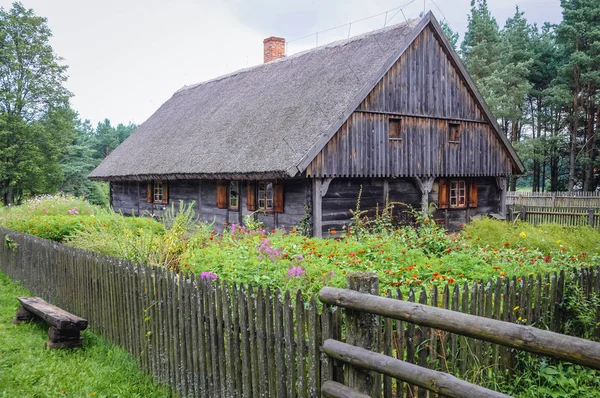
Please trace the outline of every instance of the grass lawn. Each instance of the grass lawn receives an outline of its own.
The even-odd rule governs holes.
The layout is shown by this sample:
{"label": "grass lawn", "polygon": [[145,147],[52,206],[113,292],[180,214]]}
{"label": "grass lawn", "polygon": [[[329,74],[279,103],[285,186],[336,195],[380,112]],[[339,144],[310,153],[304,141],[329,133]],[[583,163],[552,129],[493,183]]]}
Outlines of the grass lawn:
{"label": "grass lawn", "polygon": [[51,350],[43,348],[47,338],[48,324],[35,322],[30,324],[13,325],[12,321],[18,304],[16,297],[20,295],[30,295],[27,291],[9,279],[5,274],[0,273],[0,397],[22,398],[29,397],[169,397],[173,395],[165,388],[154,385],[151,378],[142,374],[129,354],[120,348],[108,343],[102,338],[88,331],[83,332],[84,344],[83,349],[67,350]]}

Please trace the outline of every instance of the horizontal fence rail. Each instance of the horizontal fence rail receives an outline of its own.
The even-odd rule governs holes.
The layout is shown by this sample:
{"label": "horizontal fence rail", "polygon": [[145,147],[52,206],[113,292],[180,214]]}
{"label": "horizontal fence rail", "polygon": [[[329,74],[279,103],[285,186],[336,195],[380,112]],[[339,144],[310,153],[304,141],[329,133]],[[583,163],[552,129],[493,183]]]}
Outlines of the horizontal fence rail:
{"label": "horizontal fence rail", "polygon": [[[328,381],[343,383],[345,374],[320,348],[327,339],[347,340],[347,317],[336,306],[328,304],[318,305],[316,297],[307,298],[302,293],[204,280],[191,274],[178,274],[162,268],[156,268],[89,252],[6,229],[0,229],[0,270],[45,300],[88,320],[91,328],[112,342],[123,346],[156,381],[170,385],[181,396],[208,397],[316,397]],[[413,302],[489,318],[528,324],[559,332],[563,326],[562,302],[566,283],[579,289],[583,297],[600,296],[600,271],[596,268],[584,268],[558,274],[532,275],[459,285],[432,286],[430,290],[386,291],[385,296],[400,301]],[[515,354],[510,348],[384,316],[380,321],[381,334],[374,351],[426,368],[446,371],[464,379],[481,369],[483,378],[508,377],[515,364]],[[419,393],[419,387],[385,374],[380,381],[382,398],[412,397]],[[600,328],[593,331],[600,338]],[[600,322],[600,310],[595,321]]]}
{"label": "horizontal fence rail", "polygon": [[342,307],[350,310],[365,312],[442,330],[538,354],[542,354],[600,370],[600,343],[561,334],[528,326],[515,324],[468,314],[457,313],[446,309],[380,297],[345,289],[326,287],[319,292],[319,299],[325,303]]}
{"label": "horizontal fence rail", "polygon": [[485,388],[471,384],[449,374],[425,368],[359,347],[329,339],[324,342],[323,352],[336,359],[360,368],[381,373],[443,395],[447,397],[460,398],[510,398],[510,396]]}

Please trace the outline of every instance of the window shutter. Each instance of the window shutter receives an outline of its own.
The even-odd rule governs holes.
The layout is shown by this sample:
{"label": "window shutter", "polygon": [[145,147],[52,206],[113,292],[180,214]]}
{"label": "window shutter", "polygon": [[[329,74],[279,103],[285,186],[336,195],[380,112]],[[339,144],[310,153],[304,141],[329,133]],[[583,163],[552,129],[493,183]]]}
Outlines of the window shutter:
{"label": "window shutter", "polygon": [[283,188],[284,184],[283,181],[277,181],[274,187],[274,212],[279,213],[283,213],[284,211],[284,195]]}
{"label": "window shutter", "polygon": [[162,203],[164,204],[168,204],[169,198],[168,187],[168,183],[167,181],[163,181],[162,183],[163,191],[163,199]]}
{"label": "window shutter", "polygon": [[220,209],[225,209],[227,206],[227,187],[226,182],[220,180],[217,184],[217,207]]}
{"label": "window shutter", "polygon": [[439,184],[439,208],[441,209],[445,209],[449,207],[449,198],[448,181],[445,179],[440,179]]}
{"label": "window shutter", "polygon": [[471,181],[469,185],[468,207],[472,207],[474,208],[478,206],[478,188],[477,181]]}
{"label": "window shutter", "polygon": [[246,200],[247,204],[247,210],[251,211],[255,211],[256,209],[256,199],[255,186],[254,182],[248,182],[247,185],[247,193],[246,191],[247,196]]}
{"label": "window shutter", "polygon": [[152,182],[148,182],[147,189],[147,201],[148,203],[152,203],[153,201],[153,184]]}

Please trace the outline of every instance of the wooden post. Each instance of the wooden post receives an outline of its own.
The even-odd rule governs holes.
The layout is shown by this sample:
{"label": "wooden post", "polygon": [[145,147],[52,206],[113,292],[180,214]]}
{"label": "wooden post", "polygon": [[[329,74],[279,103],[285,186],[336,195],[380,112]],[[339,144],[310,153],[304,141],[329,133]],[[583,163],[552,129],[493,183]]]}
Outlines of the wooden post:
{"label": "wooden post", "polygon": [[434,181],[435,181],[435,177],[429,177],[423,178],[415,177],[414,179],[417,186],[420,190],[422,195],[421,204],[421,210],[424,216],[428,216],[429,212],[429,198],[428,196],[432,189]]}
{"label": "wooden post", "polygon": [[312,190],[312,216],[313,232],[313,236],[317,238],[322,238],[322,198],[320,194],[320,183],[319,179],[313,179]]}
{"label": "wooden post", "polygon": [[[346,310],[347,324],[347,343],[356,346],[370,350],[378,351],[379,347],[380,321],[378,315],[358,311]],[[350,365],[345,367],[345,379],[348,386],[356,391],[376,397],[378,397],[376,386],[381,386],[377,381],[380,377],[373,372],[369,372]],[[379,296],[378,277],[376,273],[354,273],[347,276],[347,280],[348,288],[363,293]]]}
{"label": "wooden post", "polygon": [[316,178],[312,182],[312,213],[313,235],[315,237],[322,238],[322,199],[326,194],[330,184],[333,178],[320,179]]}
{"label": "wooden post", "polygon": [[594,209],[588,209],[589,224],[593,229],[594,225]]}
{"label": "wooden post", "polygon": [[[506,198],[507,194],[506,183],[506,177],[496,177],[496,181],[497,187],[500,192],[500,198],[499,211],[502,216],[506,217]],[[519,199],[520,201],[520,196]]]}
{"label": "wooden post", "polygon": [[514,210],[512,205],[510,206],[509,207],[509,221],[512,222],[514,221]]}

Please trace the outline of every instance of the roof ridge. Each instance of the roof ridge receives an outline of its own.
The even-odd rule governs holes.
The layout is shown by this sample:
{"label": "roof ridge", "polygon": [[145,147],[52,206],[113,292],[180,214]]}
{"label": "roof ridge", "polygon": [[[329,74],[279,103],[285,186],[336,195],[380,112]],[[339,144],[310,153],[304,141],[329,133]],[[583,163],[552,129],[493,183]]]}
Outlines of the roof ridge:
{"label": "roof ridge", "polygon": [[290,61],[308,54],[334,47],[342,46],[356,41],[363,40],[376,35],[393,30],[405,27],[405,26],[418,23],[421,19],[419,18],[411,18],[404,22],[388,26],[383,28],[370,31],[354,36],[348,39],[339,40],[313,48],[302,51],[289,56],[286,56],[267,63],[263,63],[244,68],[201,82],[189,85],[185,85],[176,91],[173,95],[211,83],[215,82],[270,65]]}

